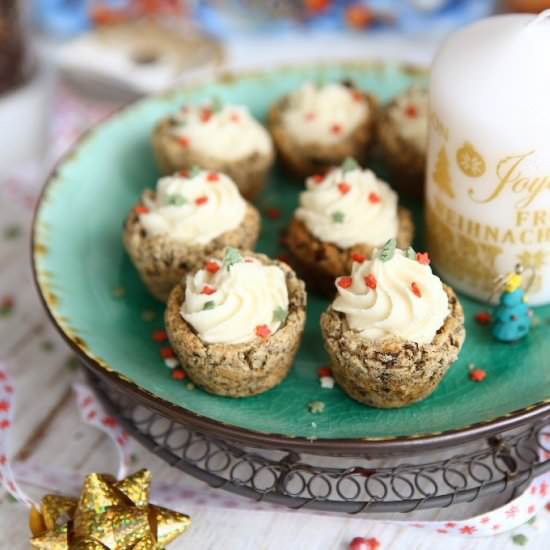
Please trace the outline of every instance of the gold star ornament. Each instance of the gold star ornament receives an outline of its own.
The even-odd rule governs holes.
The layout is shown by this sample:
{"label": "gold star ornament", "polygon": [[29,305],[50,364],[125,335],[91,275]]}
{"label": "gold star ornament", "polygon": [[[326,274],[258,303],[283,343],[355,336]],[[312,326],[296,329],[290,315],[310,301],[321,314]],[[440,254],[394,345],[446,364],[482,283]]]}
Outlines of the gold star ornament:
{"label": "gold star ornament", "polygon": [[45,496],[42,500],[40,510],[33,507],[30,517],[30,528],[32,533],[31,544],[33,548],[43,550],[160,550],[186,531],[191,524],[191,517],[149,503],[151,475],[149,470],[142,470],[118,482],[111,476],[93,473],[86,478],[79,499],[52,495]]}

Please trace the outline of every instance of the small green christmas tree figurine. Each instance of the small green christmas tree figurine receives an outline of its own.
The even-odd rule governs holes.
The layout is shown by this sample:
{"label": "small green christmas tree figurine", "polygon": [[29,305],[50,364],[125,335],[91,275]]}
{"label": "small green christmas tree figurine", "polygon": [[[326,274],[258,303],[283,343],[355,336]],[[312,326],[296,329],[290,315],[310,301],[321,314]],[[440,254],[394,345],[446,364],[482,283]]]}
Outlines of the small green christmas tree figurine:
{"label": "small green christmas tree figurine", "polygon": [[525,291],[522,287],[523,273],[523,267],[519,263],[513,272],[506,276],[504,284],[504,289],[500,297],[499,304],[494,313],[494,321],[492,329],[493,336],[499,341],[511,343],[520,340],[528,334],[531,326],[531,321],[529,315],[529,310],[526,300]]}

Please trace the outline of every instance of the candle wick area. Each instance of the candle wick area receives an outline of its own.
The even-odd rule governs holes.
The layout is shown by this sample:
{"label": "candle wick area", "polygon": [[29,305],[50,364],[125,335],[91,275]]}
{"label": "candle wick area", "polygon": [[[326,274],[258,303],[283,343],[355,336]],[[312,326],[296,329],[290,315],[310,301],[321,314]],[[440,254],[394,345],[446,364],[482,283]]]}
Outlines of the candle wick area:
{"label": "candle wick area", "polygon": [[547,19],[550,19],[550,9],[545,9],[547,10],[542,11],[539,15],[529,22],[525,28],[528,29],[533,27],[537,25],[543,21]]}

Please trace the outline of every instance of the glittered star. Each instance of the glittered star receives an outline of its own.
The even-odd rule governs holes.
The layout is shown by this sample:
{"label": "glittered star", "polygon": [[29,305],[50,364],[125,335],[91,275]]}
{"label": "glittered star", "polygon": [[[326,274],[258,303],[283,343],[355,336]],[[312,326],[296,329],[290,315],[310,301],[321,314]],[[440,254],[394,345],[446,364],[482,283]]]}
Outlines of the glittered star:
{"label": "glittered star", "polygon": [[149,504],[149,498],[151,475],[148,470],[142,470],[118,482],[109,476],[94,473],[87,477],[78,500],[65,497],[47,496],[42,500],[41,511],[33,507],[30,523],[33,536],[31,543],[33,548],[45,550],[93,550],[159,550],[171,542],[188,529],[191,523],[190,517],[176,512]]}

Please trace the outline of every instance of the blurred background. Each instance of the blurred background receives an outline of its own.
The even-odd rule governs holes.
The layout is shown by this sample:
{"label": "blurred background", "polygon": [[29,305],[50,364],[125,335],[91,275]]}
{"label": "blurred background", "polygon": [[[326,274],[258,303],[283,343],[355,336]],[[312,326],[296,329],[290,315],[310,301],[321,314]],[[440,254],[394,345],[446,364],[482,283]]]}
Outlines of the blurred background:
{"label": "blurred background", "polygon": [[311,60],[342,58],[392,58],[428,65],[438,45],[451,30],[492,13],[507,11],[537,12],[550,7],[550,0],[213,0],[0,0],[0,179],[16,178],[19,186],[41,174],[88,127],[112,110],[132,99],[196,78],[203,78],[215,72]]}

